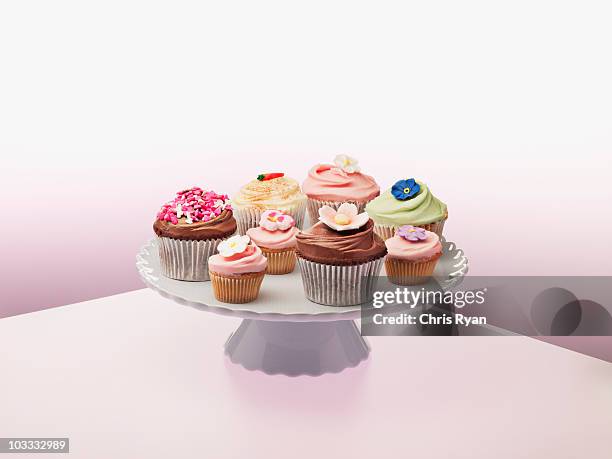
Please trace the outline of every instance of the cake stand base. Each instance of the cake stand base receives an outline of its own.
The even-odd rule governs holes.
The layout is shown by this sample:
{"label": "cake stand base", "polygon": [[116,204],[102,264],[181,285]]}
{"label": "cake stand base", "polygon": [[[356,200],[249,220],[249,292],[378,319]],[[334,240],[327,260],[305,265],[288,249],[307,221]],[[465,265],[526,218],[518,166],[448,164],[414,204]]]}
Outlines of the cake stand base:
{"label": "cake stand base", "polygon": [[225,352],[232,362],[239,364],[249,370],[259,370],[267,374],[281,374],[289,376],[309,375],[318,376],[327,373],[337,373],[346,368],[355,366],[368,357],[370,349],[353,320],[343,320],[327,322],[286,322],[244,319],[240,326],[228,339],[225,345]]}

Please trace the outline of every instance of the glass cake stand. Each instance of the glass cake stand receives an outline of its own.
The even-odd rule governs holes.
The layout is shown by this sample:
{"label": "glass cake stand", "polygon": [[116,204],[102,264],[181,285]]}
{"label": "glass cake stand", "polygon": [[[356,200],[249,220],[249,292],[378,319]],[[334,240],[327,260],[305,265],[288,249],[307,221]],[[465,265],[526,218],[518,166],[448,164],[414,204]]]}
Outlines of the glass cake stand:
{"label": "glass cake stand", "polygon": [[[335,373],[357,365],[368,357],[370,349],[353,320],[360,319],[360,306],[338,307],[320,305],[307,300],[304,294],[299,268],[287,275],[266,275],[258,297],[254,302],[243,304],[225,304],[215,299],[210,282],[187,282],[170,279],[160,273],[157,243],[155,238],[143,246],[137,256],[136,265],[140,275],[146,285],[168,299],[208,312],[242,318],[242,324],[230,336],[225,344],[225,352],[232,362],[237,363],[249,370],[259,370],[269,375],[280,374],[290,376],[307,375],[316,376],[328,373]],[[468,260],[454,243],[442,239],[443,253],[433,275],[441,285],[454,286],[468,271]]]}

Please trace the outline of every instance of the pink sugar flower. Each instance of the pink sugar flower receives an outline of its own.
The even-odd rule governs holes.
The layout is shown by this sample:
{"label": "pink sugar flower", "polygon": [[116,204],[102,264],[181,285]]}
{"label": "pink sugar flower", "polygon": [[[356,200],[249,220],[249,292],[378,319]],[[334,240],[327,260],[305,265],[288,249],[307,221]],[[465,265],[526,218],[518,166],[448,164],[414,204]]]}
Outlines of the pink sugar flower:
{"label": "pink sugar flower", "polygon": [[289,215],[277,210],[265,210],[261,215],[260,223],[259,223],[261,227],[269,231],[274,231],[278,230],[285,231],[296,225],[295,224],[295,220]]}

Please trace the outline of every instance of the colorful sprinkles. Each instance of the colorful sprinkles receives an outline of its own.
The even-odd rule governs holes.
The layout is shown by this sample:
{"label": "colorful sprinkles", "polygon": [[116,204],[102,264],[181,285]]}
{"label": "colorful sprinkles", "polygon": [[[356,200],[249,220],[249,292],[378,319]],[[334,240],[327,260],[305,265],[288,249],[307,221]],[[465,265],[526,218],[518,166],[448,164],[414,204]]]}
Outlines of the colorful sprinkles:
{"label": "colorful sprinkles", "polygon": [[183,216],[186,223],[190,224],[196,222],[206,222],[218,217],[225,210],[231,210],[228,195],[220,195],[212,191],[206,191],[198,187],[191,187],[193,188],[178,192],[176,197],[171,201],[163,205],[157,215],[157,220],[166,221],[176,225]]}

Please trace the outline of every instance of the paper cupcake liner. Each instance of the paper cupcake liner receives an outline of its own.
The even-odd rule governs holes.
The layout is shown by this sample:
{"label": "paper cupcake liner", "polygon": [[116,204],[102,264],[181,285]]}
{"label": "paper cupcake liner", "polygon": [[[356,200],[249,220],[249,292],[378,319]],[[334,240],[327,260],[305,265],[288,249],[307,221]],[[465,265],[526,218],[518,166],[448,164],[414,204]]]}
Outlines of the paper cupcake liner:
{"label": "paper cupcake liner", "polygon": [[375,286],[376,280],[382,266],[384,257],[365,263],[357,265],[337,266],[313,262],[298,256],[297,260],[301,273],[305,294],[309,300],[319,304],[331,306],[348,306],[361,304],[370,300]]}
{"label": "paper cupcake liner", "polygon": [[[233,215],[236,220],[239,234],[244,235],[248,229],[258,227],[261,217],[261,213],[268,209],[262,209],[255,207],[243,207],[233,206]],[[299,230],[303,228],[304,217],[306,209],[306,203],[304,199],[298,203],[289,207],[283,207],[274,210],[279,210],[293,217]],[[270,209],[274,209],[271,206]]]}
{"label": "paper cupcake liner", "polygon": [[385,263],[385,268],[387,276],[390,282],[397,285],[417,285],[425,283],[431,278],[438,260],[442,254],[438,254],[431,258],[417,261],[410,261],[394,258],[387,256]]}
{"label": "paper cupcake liner", "polygon": [[260,247],[264,256],[267,258],[268,264],[267,262],[266,274],[278,275],[287,274],[293,272],[296,264],[296,254],[295,249],[291,248],[290,249],[276,250],[268,249]]}
{"label": "paper cupcake liner", "polygon": [[185,281],[209,281],[208,258],[215,253],[218,246],[224,239],[215,239],[199,241],[185,240],[181,240],[164,237],[157,237],[161,271],[164,276],[174,279]]}
{"label": "paper cupcake liner", "polygon": [[[393,225],[395,226],[381,225],[374,223],[374,232],[378,235],[384,240],[386,240],[394,236],[398,228],[404,225]],[[445,219],[432,223],[427,224],[415,225],[428,231],[434,232],[441,238],[446,218]]]}
{"label": "paper cupcake liner", "polygon": [[215,298],[220,302],[237,304],[242,303],[246,303],[254,301],[257,297],[266,272],[240,274],[242,275],[227,276],[210,271],[210,277]]}
{"label": "paper cupcake liner", "polygon": [[319,209],[326,205],[338,210],[341,204],[345,202],[352,203],[356,205],[358,209],[358,213],[364,212],[366,204],[370,201],[356,201],[352,200],[342,201],[325,201],[308,198],[307,203],[307,207],[311,225],[314,225],[319,219]]}

